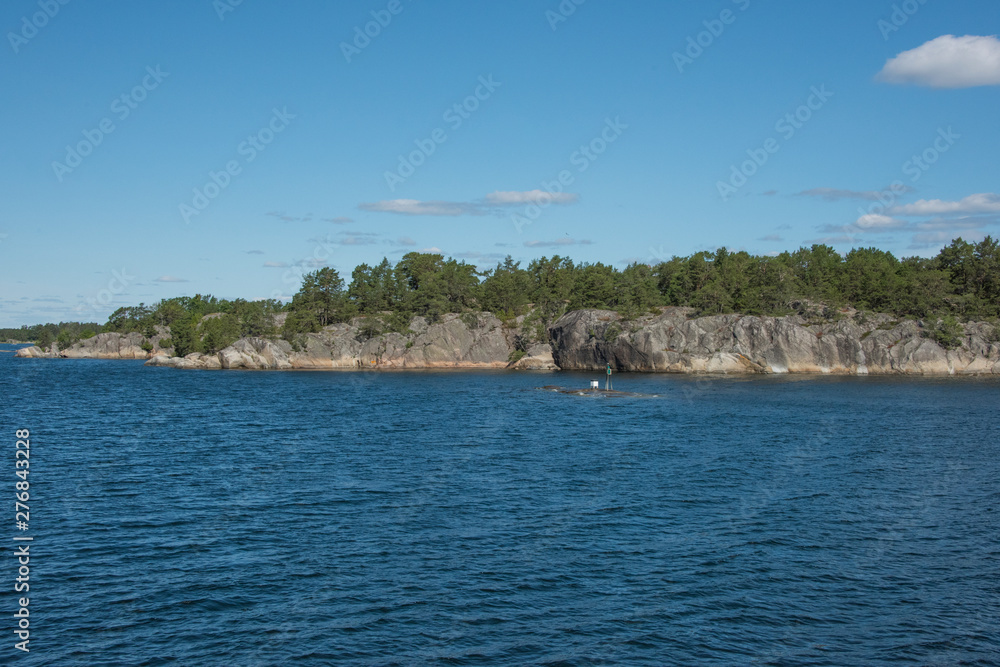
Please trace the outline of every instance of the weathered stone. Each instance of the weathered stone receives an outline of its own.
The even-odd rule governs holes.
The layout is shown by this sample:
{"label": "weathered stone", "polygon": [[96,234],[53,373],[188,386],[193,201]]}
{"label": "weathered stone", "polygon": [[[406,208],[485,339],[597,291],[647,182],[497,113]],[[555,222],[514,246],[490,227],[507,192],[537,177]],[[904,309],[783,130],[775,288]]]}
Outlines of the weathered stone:
{"label": "weathered stone", "polygon": [[869,374],[1000,374],[1000,347],[988,341],[993,332],[989,324],[973,323],[965,326],[965,337],[960,348],[948,351],[926,336],[919,323],[911,320],[900,322],[890,329],[877,329],[893,320],[883,316],[863,327],[848,317],[821,325],[810,325],[799,315],[780,318],[725,315],[688,319],[683,309],[666,309],[661,315],[643,317],[632,323],[624,323],[615,312],[590,310],[567,313],[550,327],[555,362],[562,370],[599,370],[609,363],[617,370],[640,371],[743,373],[747,372]]}

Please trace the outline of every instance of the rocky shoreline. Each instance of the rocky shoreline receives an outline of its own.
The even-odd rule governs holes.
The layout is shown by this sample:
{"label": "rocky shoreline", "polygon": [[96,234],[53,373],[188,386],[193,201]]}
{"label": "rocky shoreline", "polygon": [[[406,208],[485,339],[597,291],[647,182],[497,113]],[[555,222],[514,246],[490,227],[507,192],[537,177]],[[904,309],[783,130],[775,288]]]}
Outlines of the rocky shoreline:
{"label": "rocky shoreline", "polygon": [[436,324],[415,316],[405,333],[366,334],[360,318],[299,337],[294,344],[281,339],[243,338],[214,354],[193,353],[182,357],[171,356],[172,350],[158,348],[159,335],[150,340],[139,334],[103,333],[62,350],[33,347],[19,350],[16,356],[32,358],[147,359],[146,365],[187,369],[308,370],[363,369],[426,369],[441,368],[547,370],[603,370],[609,362],[616,371],[683,373],[810,373],[863,375],[1000,375],[1000,346],[995,325],[976,323],[963,324],[959,346],[949,351],[927,336],[927,325],[913,320],[897,321],[886,315],[860,317],[852,311],[821,320],[800,315],[761,317],[733,314],[694,318],[689,308],[663,308],[657,313],[626,321],[614,311],[582,310],[566,313],[540,334],[525,336],[524,317],[505,323],[490,313],[446,315]]}

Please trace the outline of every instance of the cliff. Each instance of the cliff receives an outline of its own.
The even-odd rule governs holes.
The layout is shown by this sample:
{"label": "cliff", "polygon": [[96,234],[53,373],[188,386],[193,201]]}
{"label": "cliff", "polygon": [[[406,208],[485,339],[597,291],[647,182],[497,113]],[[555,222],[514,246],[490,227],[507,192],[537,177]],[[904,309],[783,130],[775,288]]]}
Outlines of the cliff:
{"label": "cliff", "polygon": [[146,359],[149,355],[141,346],[147,339],[139,333],[121,334],[112,332],[98,334],[91,338],[80,341],[62,351],[55,343],[47,350],[34,346],[18,350],[15,356],[30,358],[75,358],[98,359]]}
{"label": "cliff", "polygon": [[43,351],[36,347],[19,350],[16,356],[147,360],[147,365],[194,369],[330,369],[503,368],[549,370],[603,370],[608,362],[618,371],[693,373],[821,373],[844,374],[1000,374],[1000,344],[995,326],[983,323],[963,324],[958,348],[949,351],[927,336],[927,327],[914,320],[896,321],[885,315],[863,317],[853,312],[809,320],[806,316],[756,317],[733,314],[693,318],[691,309],[669,308],[626,322],[614,311],[584,310],[566,313],[547,329],[548,341],[534,341],[522,331],[523,318],[505,324],[490,313],[447,315],[433,325],[420,317],[413,318],[406,333],[369,334],[360,318],[299,337],[293,342],[245,337],[215,354],[192,354],[178,358],[155,346],[149,354],[141,347],[146,340],[139,334],[101,334],[62,350]]}
{"label": "cliff", "polygon": [[616,369],[624,371],[746,373],[928,374],[1000,374],[1000,346],[993,326],[979,322],[965,325],[960,347],[948,351],[926,336],[916,320],[896,321],[882,314],[863,324],[855,316],[814,323],[801,316],[776,317],[754,317],[735,314],[688,319],[691,309],[669,308],[655,316],[647,316],[625,323],[615,312],[590,310],[567,313],[549,328],[555,362],[561,370],[602,370],[608,362]]}
{"label": "cliff", "polygon": [[361,318],[327,327],[320,332],[303,335],[292,344],[287,341],[256,338],[242,339],[214,355],[190,354],[183,358],[158,355],[147,361],[148,365],[185,368],[262,369],[452,368],[506,368],[514,349],[514,331],[504,328],[499,319],[488,313],[461,315],[445,315],[440,323],[430,324],[422,317],[412,317],[407,334],[389,333],[369,337],[365,334]]}

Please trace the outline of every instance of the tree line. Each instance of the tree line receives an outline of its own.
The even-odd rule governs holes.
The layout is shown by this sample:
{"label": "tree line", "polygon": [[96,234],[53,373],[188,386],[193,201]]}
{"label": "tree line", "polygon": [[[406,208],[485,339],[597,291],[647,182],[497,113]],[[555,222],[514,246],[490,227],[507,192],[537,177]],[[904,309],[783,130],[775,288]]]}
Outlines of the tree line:
{"label": "tree line", "polygon": [[355,267],[348,285],[332,267],[307,274],[299,291],[285,308],[290,312],[285,327],[309,331],[360,315],[398,314],[407,319],[414,314],[434,318],[442,314],[482,310],[493,312],[505,320],[535,309],[547,321],[569,310],[592,308],[616,310],[629,319],[662,306],[692,306],[698,315],[733,313],[780,316],[793,312],[793,304],[809,301],[829,306],[888,313],[901,317],[926,318],[949,315],[966,321],[1000,317],[1000,245],[989,236],[977,244],[957,239],[933,258],[908,257],[901,260],[878,248],[857,248],[842,256],[830,246],[818,244],[769,257],[719,248],[652,264],[634,263],[621,270],[602,263],[576,263],[565,257],[538,258],[523,268],[509,257],[482,273],[473,266],[438,254],[410,253],[394,266],[384,259],[379,265]]}
{"label": "tree line", "polygon": [[[733,313],[779,316],[794,312],[796,305],[807,302],[922,319],[991,320],[1000,316],[1000,245],[989,236],[976,244],[957,239],[932,258],[908,257],[901,260],[877,248],[856,248],[842,256],[830,246],[818,244],[770,256],[721,249],[679,256],[654,264],[633,263],[622,269],[601,263],[578,263],[559,255],[531,260],[525,268],[509,256],[493,268],[482,272],[473,265],[435,253],[407,253],[396,263],[361,264],[353,269],[348,283],[335,268],[325,267],[304,275],[302,285],[290,302],[229,300],[200,295],[162,300],[156,304],[118,308],[103,326],[67,323],[0,331],[6,338],[39,340],[39,327],[65,342],[98,331],[139,332],[150,338],[162,327],[169,327],[169,342],[180,355],[191,351],[214,352],[245,336],[283,336],[289,340],[338,322],[364,316],[368,334],[405,330],[414,315],[435,321],[445,314],[490,311],[505,321],[528,313],[540,327],[568,311],[587,308],[615,310],[630,319],[664,306],[691,306],[698,315]],[[276,316],[285,312],[283,327],[276,326]]]}

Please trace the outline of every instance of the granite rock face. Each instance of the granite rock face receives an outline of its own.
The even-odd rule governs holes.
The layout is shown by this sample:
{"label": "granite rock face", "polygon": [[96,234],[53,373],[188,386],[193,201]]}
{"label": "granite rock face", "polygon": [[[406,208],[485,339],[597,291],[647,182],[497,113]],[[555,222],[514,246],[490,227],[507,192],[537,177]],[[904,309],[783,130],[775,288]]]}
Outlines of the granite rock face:
{"label": "granite rock face", "polygon": [[[48,351],[34,346],[17,351],[18,358],[149,359],[146,365],[193,369],[244,369],[248,370],[331,369],[508,368],[523,370],[603,370],[608,363],[617,371],[696,373],[955,374],[1000,374],[1000,346],[995,325],[974,322],[961,325],[960,346],[949,351],[927,336],[934,323],[909,320],[897,321],[884,314],[861,319],[854,311],[811,320],[802,315],[761,317],[732,314],[693,318],[689,308],[667,308],[628,322],[614,311],[583,310],[566,313],[547,329],[548,341],[522,341],[518,322],[503,323],[490,313],[449,314],[434,323],[415,316],[404,332],[377,333],[360,318],[297,337],[294,342],[246,337],[214,354],[189,354],[184,357],[169,356],[172,350],[159,349],[159,341],[170,332],[162,330],[150,342],[139,334],[103,333],[60,351],[54,344]],[[525,353],[512,363],[518,348]]]}
{"label": "granite rock face", "polygon": [[623,322],[616,312],[592,310],[569,312],[550,326],[554,361],[562,370],[600,370],[609,362],[616,370],[634,371],[744,373],[926,374],[933,375],[968,374],[1000,374],[1000,345],[991,341],[992,327],[978,322],[965,325],[961,347],[949,351],[925,336],[916,320],[896,322],[883,315],[862,327],[853,318],[813,325],[802,317],[756,317],[734,314],[689,319],[690,309],[671,308],[655,316],[644,316],[633,322]]}
{"label": "granite rock face", "polygon": [[559,370],[559,368],[555,363],[553,356],[552,346],[548,344],[537,344],[528,348],[524,356],[515,362],[509,363],[508,368],[520,370]]}
{"label": "granite rock face", "polygon": [[192,354],[182,358],[159,356],[152,358],[147,365],[187,368],[214,368],[260,370],[283,369],[354,369],[459,368],[505,368],[514,350],[512,336],[493,315],[486,313],[468,315],[444,315],[439,323],[429,324],[424,318],[416,317],[410,323],[406,335],[393,332],[375,335],[365,332],[361,318],[327,327],[317,333],[306,334],[298,339],[295,346],[284,340],[269,340],[257,338],[242,339],[213,355]]}
{"label": "granite rock face", "polygon": [[59,350],[57,345],[53,344],[47,352],[35,346],[18,350],[15,356],[33,358],[67,358],[90,359],[147,359],[151,355],[141,347],[147,339],[139,333],[122,334],[111,332],[98,334],[90,338],[78,341],[71,346],[63,350]]}

